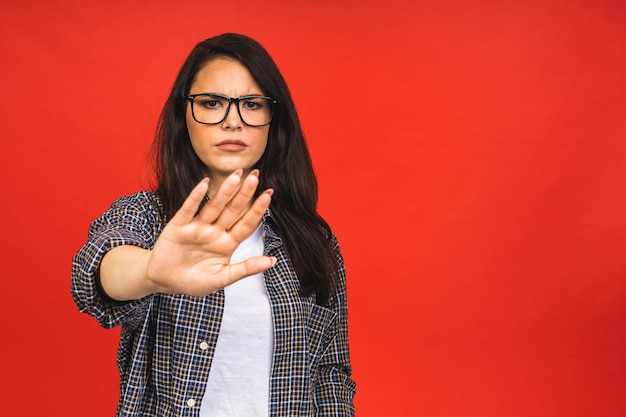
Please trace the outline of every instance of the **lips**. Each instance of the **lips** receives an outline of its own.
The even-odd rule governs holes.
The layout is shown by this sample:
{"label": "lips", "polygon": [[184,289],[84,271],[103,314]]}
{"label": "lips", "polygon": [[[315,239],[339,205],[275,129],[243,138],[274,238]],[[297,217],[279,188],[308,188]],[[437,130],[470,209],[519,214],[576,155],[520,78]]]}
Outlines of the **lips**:
{"label": "lips", "polygon": [[216,146],[221,150],[229,152],[235,152],[245,150],[247,147],[246,143],[241,140],[229,139],[218,142]]}

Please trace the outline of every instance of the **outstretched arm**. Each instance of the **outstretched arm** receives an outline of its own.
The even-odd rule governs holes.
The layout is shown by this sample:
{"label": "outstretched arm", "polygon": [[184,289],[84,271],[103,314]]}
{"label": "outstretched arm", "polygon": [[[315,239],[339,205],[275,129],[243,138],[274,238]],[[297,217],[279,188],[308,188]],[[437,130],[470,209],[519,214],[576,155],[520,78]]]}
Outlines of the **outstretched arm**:
{"label": "outstretched arm", "polygon": [[263,256],[254,257],[236,264],[229,264],[232,254],[239,244],[255,231],[271,201],[272,190],[265,190],[256,200],[252,201],[258,184],[258,171],[254,171],[242,179],[242,171],[238,170],[227,178],[214,196],[198,213],[198,209],[208,190],[209,179],[205,178],[191,192],[179,210],[166,225],[152,250],[128,245],[115,247],[104,256],[100,268],[100,279],[102,287],[109,297],[121,301],[137,299],[155,292],[204,296],[247,276],[261,272],[271,267],[275,262],[274,258]]}

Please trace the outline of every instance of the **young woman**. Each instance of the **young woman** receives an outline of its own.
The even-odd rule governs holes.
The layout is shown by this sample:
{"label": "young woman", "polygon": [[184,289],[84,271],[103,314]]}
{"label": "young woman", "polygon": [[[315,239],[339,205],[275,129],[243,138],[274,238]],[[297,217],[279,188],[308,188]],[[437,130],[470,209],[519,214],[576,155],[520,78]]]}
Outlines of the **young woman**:
{"label": "young woman", "polygon": [[269,54],[255,41],[242,35],[225,34],[198,43],[182,66],[161,115],[153,147],[158,185],[155,189],[120,198],[91,225],[87,243],[73,258],[72,293],[77,306],[107,328],[122,325],[118,359],[121,379],[118,416],[352,416],[355,387],[351,374],[348,345],[345,270],[337,242],[327,223],[317,214],[317,184],[296,111],[284,79]]}

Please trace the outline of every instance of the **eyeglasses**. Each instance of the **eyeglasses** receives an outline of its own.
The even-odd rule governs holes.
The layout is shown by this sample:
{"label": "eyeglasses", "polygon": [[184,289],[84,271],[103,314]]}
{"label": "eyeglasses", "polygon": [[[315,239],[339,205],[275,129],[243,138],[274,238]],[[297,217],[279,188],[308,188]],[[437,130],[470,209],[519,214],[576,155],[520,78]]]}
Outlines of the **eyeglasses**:
{"label": "eyeglasses", "polygon": [[217,94],[202,93],[188,95],[187,98],[191,105],[192,115],[195,121],[202,124],[218,124],[223,122],[228,116],[232,103],[236,104],[238,114],[245,125],[253,127],[258,127],[267,125],[271,122],[273,113],[273,106],[278,103],[272,98],[264,96],[250,95],[234,98]]}

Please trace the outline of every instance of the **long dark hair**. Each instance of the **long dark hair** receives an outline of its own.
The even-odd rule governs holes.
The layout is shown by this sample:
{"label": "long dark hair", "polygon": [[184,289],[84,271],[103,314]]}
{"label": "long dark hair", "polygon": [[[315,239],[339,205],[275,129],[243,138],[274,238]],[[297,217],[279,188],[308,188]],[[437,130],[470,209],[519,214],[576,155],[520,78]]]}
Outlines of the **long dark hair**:
{"label": "long dark hair", "polygon": [[255,40],[239,34],[227,33],[203,41],[195,46],[181,68],[162,111],[152,147],[157,185],[156,191],[161,198],[166,219],[170,219],[179,208],[191,190],[203,177],[203,164],[192,148],[186,125],[187,96],[197,73],[208,62],[221,56],[237,60],[246,66],[263,91],[277,101],[269,131],[266,149],[256,166],[260,171],[259,191],[272,187],[275,191],[270,208],[275,218],[288,255],[299,280],[302,296],[315,295],[317,304],[323,305],[328,302],[338,279],[338,267],[330,227],[317,211],[318,192],[316,179],[297,113],[285,80],[267,51]]}

